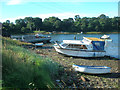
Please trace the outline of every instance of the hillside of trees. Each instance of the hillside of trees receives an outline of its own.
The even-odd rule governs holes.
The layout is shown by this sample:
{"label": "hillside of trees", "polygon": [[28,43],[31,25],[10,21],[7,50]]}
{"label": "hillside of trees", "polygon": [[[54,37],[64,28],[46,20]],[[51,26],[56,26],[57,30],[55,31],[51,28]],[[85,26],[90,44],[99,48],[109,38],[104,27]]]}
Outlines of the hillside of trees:
{"label": "hillside of trees", "polygon": [[35,31],[41,31],[39,30],[50,32],[54,31],[59,32],[89,32],[117,32],[119,27],[118,27],[119,25],[118,24],[120,20],[120,17],[109,18],[109,17],[103,14],[99,15],[101,16],[96,17],[88,18],[90,17],[85,17],[81,18],[79,15],[75,15],[75,17],[73,18],[64,19],[62,20],[57,17],[53,17],[45,18],[43,21],[41,18],[37,17],[33,18],[34,17],[26,17],[23,19],[19,19],[15,20],[15,23],[11,22],[9,21],[11,20],[6,20],[6,22],[3,22],[2,25],[2,35],[5,36],[9,36],[13,34],[22,34],[31,33]]}

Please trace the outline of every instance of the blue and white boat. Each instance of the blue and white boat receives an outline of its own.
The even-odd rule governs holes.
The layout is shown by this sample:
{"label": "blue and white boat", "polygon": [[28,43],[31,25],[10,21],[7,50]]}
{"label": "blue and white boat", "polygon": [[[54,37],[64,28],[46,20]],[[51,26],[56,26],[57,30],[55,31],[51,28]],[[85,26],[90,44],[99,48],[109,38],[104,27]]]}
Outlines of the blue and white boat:
{"label": "blue and white boat", "polygon": [[89,66],[81,65],[77,65],[73,64],[72,66],[74,69],[76,71],[84,73],[93,74],[103,74],[110,73],[111,69],[110,67],[104,66]]}
{"label": "blue and white boat", "polygon": [[60,43],[56,43],[54,46],[55,50],[59,53],[61,53],[68,56],[83,57],[104,57],[106,54],[106,52],[104,48],[105,44],[105,41],[101,39],[97,38],[89,37],[82,37],[85,39],[81,40],[63,40],[63,42],[59,44]]}

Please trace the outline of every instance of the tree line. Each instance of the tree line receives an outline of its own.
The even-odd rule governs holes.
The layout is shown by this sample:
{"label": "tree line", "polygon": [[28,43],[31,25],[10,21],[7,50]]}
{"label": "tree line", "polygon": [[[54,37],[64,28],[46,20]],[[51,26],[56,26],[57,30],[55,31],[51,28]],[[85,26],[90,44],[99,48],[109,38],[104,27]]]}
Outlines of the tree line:
{"label": "tree line", "polygon": [[119,27],[118,22],[119,24],[120,18],[120,17],[109,18],[109,17],[103,14],[99,15],[101,16],[95,17],[85,17],[81,18],[80,15],[75,15],[75,17],[73,18],[64,19],[62,20],[57,17],[53,17],[45,18],[42,22],[42,19],[38,17],[32,18],[34,17],[26,17],[23,19],[17,19],[16,18],[15,23],[9,21],[11,20],[6,20],[6,22],[3,22],[2,25],[2,35],[5,36],[9,36],[13,34],[20,34],[33,33],[35,31],[40,31],[40,30],[48,32],[56,31],[57,32],[62,32],[60,31],[65,32],[117,32]]}

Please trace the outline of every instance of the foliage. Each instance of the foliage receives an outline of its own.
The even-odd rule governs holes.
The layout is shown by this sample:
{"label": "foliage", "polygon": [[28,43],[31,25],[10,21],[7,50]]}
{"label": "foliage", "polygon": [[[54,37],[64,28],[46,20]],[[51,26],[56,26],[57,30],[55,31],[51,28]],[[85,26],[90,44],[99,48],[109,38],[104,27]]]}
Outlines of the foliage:
{"label": "foliage", "polygon": [[104,34],[101,32],[87,32],[84,34]]}
{"label": "foliage", "polygon": [[34,31],[35,34],[39,33],[42,34],[47,33],[44,31]]}
{"label": "foliage", "polygon": [[3,22],[2,33],[3,31],[2,35],[5,36],[10,36],[12,34],[20,34],[33,33],[35,31],[39,31],[43,30],[41,31],[52,32],[54,31],[59,32],[63,31],[66,32],[82,32],[80,31],[85,32],[118,32],[118,29],[120,25],[118,25],[119,21],[120,21],[120,17],[109,18],[109,17],[103,14],[99,15],[101,16],[96,17],[88,18],[90,17],[85,17],[81,18],[79,15],[75,15],[74,19],[72,18],[65,19],[61,20],[57,17],[53,17],[45,18],[42,22],[42,19],[38,17],[32,18],[34,17],[26,17],[23,19],[19,19],[15,20],[15,24],[11,22],[8,20],[5,21],[7,22]]}
{"label": "foliage", "polygon": [[36,54],[26,49],[21,47],[22,46],[17,46],[19,45],[18,41],[14,41],[8,38],[2,38],[3,49],[2,52],[2,63],[3,67],[2,72],[3,79],[2,84],[3,82],[3,87],[8,88],[35,88],[33,89],[42,88],[50,88],[54,87],[54,85],[52,79],[57,75],[58,69],[58,64],[47,58],[43,58]]}

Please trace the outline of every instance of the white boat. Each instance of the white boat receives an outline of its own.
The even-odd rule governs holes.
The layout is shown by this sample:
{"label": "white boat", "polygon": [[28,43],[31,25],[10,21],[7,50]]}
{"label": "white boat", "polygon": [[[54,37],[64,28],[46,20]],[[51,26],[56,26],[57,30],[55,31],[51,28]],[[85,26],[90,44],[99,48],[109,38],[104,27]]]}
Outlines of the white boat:
{"label": "white boat", "polygon": [[104,66],[92,66],[78,65],[72,65],[72,67],[73,67],[75,71],[86,73],[91,74],[103,74],[110,73],[111,69],[110,67]]}
{"label": "white boat", "polygon": [[106,41],[112,41],[112,40],[109,35],[104,35],[101,37],[99,38],[102,39]]}
{"label": "white boat", "polygon": [[83,57],[101,57],[105,56],[106,52],[104,49],[105,41],[101,39],[89,37],[82,37],[85,39],[81,40],[63,40],[63,42],[59,44],[56,42],[56,44],[54,46],[55,50],[59,53],[64,54],[68,56]]}
{"label": "white boat", "polygon": [[104,35],[100,38],[103,39],[110,39],[110,36],[108,35]]}
{"label": "white boat", "polygon": [[43,43],[35,43],[34,45],[37,47],[42,47],[43,45]]}

